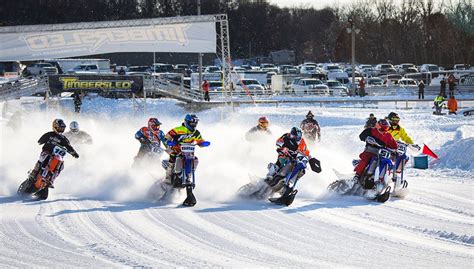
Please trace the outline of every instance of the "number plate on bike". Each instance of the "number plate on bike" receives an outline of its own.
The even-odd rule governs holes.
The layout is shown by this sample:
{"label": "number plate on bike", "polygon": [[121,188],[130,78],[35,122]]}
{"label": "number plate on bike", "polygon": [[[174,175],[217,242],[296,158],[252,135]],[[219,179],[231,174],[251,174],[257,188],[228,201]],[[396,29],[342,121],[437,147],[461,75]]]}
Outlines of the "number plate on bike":
{"label": "number plate on bike", "polygon": [[195,145],[191,144],[182,144],[181,147],[181,151],[184,153],[194,153],[195,149]]}
{"label": "number plate on bike", "polygon": [[65,156],[66,154],[66,150],[60,147],[56,146],[53,149],[53,154],[56,155]]}
{"label": "number plate on bike", "polygon": [[397,152],[400,154],[405,154],[407,149],[407,146],[406,145],[402,143],[398,143],[398,147]]}
{"label": "number plate on bike", "polygon": [[387,159],[391,157],[391,153],[388,150],[384,149],[380,149],[379,152],[379,156],[383,158],[386,158]]}

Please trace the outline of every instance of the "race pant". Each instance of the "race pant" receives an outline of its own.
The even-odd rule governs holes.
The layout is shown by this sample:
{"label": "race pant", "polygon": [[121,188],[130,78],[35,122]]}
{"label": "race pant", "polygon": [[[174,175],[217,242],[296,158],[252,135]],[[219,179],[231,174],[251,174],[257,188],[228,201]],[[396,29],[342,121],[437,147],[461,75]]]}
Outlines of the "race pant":
{"label": "race pant", "polygon": [[357,175],[360,176],[363,174],[365,168],[369,163],[372,157],[376,155],[376,154],[366,151],[364,151],[359,155],[360,161],[355,167],[354,170]]}

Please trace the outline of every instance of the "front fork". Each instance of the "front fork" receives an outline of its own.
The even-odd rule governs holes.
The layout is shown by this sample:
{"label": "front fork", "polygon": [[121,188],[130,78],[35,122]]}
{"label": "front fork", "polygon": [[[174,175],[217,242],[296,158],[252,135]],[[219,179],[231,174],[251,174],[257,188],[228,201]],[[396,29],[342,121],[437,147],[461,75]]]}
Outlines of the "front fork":
{"label": "front fork", "polygon": [[[176,159],[174,171],[175,173],[180,175],[181,177],[181,184],[182,186],[186,186],[191,185],[194,189],[195,185],[195,169],[197,168],[199,161],[197,157],[194,157],[194,159],[188,159],[181,157],[179,157]],[[191,180],[189,180],[189,177],[191,177]]]}

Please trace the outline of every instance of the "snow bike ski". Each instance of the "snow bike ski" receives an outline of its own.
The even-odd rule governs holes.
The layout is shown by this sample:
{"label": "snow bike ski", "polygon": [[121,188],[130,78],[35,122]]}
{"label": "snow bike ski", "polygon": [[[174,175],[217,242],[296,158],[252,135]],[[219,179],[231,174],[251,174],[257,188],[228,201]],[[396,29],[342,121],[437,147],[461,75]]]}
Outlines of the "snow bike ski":
{"label": "snow bike ski", "polygon": [[[333,182],[328,186],[328,190],[341,194],[358,195],[362,195],[368,199],[377,201],[382,203],[388,201],[391,195],[399,197],[404,197],[407,193],[408,182],[404,178],[404,167],[408,158],[406,154],[407,144],[398,141],[398,148],[394,150],[383,147],[374,141],[369,141],[370,143],[379,147],[378,154],[371,159],[360,179],[358,183],[354,184],[352,188],[348,188],[350,179],[340,179]],[[354,160],[352,165],[356,166],[360,160]],[[389,184],[393,181],[393,187]]]}
{"label": "snow bike ski", "polygon": [[138,167],[148,162],[154,162],[159,161],[164,151],[163,148],[161,148],[159,143],[151,143],[145,146],[149,147],[148,148],[148,150],[143,156],[139,157],[137,155],[134,159],[134,163],[133,163],[132,167]]}
{"label": "snow bike ski", "polygon": [[59,146],[55,146],[52,151],[51,155],[48,162],[44,165],[40,167],[40,170],[32,181],[30,178],[29,178],[22,182],[19,187],[17,191],[17,195],[32,195],[36,199],[41,200],[45,200],[48,198],[49,188],[54,188],[53,184],[55,180],[64,167],[63,163],[63,159],[67,152],[65,148]]}
{"label": "snow bike ski", "polygon": [[[260,179],[256,181],[248,183],[238,189],[238,196],[245,198],[251,198],[261,200],[268,198],[271,203],[288,206],[292,204],[298,191],[295,187],[298,181],[304,174],[308,163],[310,163],[311,169],[317,173],[321,172],[320,161],[314,158],[311,158],[303,154],[298,152],[296,157],[289,159],[285,166],[278,171],[271,179]],[[282,196],[279,197],[271,197],[278,193]],[[275,164],[269,164],[269,167]]]}
{"label": "snow bike ski", "polygon": [[[195,170],[198,164],[198,160],[194,154],[196,145],[191,143],[184,143],[179,145],[180,147],[180,153],[176,156],[176,160],[173,168],[173,172],[171,176],[171,184],[164,181],[159,181],[154,184],[150,190],[149,195],[150,196],[154,197],[154,200],[162,200],[168,196],[174,189],[186,189],[186,199],[181,203],[185,206],[194,206],[196,203],[196,199],[193,193],[193,189],[195,188]],[[167,160],[163,160],[162,163],[163,168],[167,169],[169,165],[173,165]],[[206,141],[199,144],[199,146],[206,147],[210,145],[210,142]],[[156,192],[152,194],[151,192]]]}

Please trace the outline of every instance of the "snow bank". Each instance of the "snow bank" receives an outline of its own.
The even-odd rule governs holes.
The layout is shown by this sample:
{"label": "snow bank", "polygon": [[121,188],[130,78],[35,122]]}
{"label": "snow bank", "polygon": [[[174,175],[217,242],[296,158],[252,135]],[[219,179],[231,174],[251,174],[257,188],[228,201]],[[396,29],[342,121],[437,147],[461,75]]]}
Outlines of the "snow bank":
{"label": "snow bank", "polygon": [[474,172],[474,136],[469,138],[461,139],[451,143],[449,143],[441,148],[438,160],[433,163],[433,166],[437,168],[446,168],[459,169],[466,170]]}

